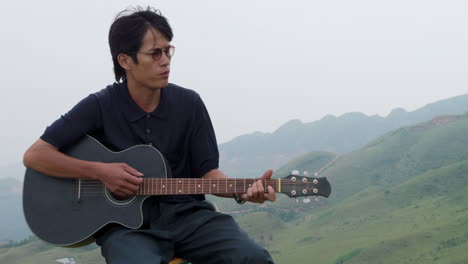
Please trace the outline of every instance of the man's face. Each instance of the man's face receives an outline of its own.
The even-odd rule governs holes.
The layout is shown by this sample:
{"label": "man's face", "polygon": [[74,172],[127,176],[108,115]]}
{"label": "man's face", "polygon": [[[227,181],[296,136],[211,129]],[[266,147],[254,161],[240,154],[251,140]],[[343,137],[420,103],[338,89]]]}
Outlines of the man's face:
{"label": "man's face", "polygon": [[160,32],[153,28],[149,28],[145,34],[139,51],[136,55],[138,59],[138,64],[135,64],[132,59],[130,59],[131,69],[127,73],[127,79],[132,78],[135,83],[149,89],[159,89],[168,85],[170,66],[171,59],[163,52],[160,58],[155,61],[151,55],[143,52],[150,52],[157,48],[169,48],[170,43]]}

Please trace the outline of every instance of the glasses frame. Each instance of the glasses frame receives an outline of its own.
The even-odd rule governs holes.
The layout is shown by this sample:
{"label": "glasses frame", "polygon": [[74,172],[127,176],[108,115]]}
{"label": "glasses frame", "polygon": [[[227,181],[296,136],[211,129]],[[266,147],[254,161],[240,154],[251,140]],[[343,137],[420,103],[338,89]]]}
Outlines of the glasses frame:
{"label": "glasses frame", "polygon": [[154,61],[158,61],[162,56],[163,52],[170,60],[172,58],[175,52],[175,46],[171,45],[167,46],[169,47],[163,48],[155,48],[154,50],[150,51],[143,51],[127,52],[130,53],[142,53],[147,55],[151,55]]}

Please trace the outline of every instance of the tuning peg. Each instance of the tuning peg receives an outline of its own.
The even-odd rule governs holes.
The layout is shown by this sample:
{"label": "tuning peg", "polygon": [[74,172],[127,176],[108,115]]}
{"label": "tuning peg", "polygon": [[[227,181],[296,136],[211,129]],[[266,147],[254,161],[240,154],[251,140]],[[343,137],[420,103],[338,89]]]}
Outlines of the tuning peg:
{"label": "tuning peg", "polygon": [[303,174],[303,175],[307,177],[308,175],[309,177],[309,175],[308,171],[304,171]]}
{"label": "tuning peg", "polygon": [[319,200],[318,196],[315,196],[315,201],[318,202]]}
{"label": "tuning peg", "polygon": [[299,175],[299,170],[292,170],[291,174],[294,175]]}
{"label": "tuning peg", "polygon": [[317,171],[316,173],[315,171],[314,176],[317,177],[318,175]]}
{"label": "tuning peg", "polygon": [[295,202],[298,203],[299,203],[298,199],[299,198],[295,197]]}
{"label": "tuning peg", "polygon": [[303,199],[303,203],[309,203],[311,201],[310,198],[307,197]]}

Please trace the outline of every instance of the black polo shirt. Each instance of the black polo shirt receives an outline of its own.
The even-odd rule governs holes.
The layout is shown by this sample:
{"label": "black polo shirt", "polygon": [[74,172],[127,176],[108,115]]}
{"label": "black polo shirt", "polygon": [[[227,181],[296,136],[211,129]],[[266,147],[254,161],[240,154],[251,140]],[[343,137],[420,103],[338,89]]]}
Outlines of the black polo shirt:
{"label": "black polo shirt", "polygon": [[[88,134],[94,137],[111,150],[120,151],[139,144],[148,144],[157,148],[167,159],[171,167],[173,178],[198,178],[213,169],[218,168],[219,156],[215,135],[209,115],[203,102],[197,92],[171,84],[161,90],[161,100],[155,111],[148,113],[142,110],[131,98],[125,83],[115,83],[96,93],[90,95],[81,101],[67,113],[62,116],[46,129],[41,139],[60,149],[75,142],[84,135]],[[166,196],[160,199],[165,200],[187,201],[195,199],[200,200],[204,199],[204,195],[181,196]]]}

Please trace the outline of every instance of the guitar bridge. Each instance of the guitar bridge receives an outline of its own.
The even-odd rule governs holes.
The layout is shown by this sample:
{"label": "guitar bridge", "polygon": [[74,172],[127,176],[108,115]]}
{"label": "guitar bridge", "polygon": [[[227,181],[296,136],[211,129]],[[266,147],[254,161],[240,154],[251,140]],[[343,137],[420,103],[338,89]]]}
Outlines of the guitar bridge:
{"label": "guitar bridge", "polygon": [[73,199],[72,205],[72,209],[73,211],[77,211],[80,210],[81,196],[82,180],[80,179],[76,179],[75,181],[76,187]]}

